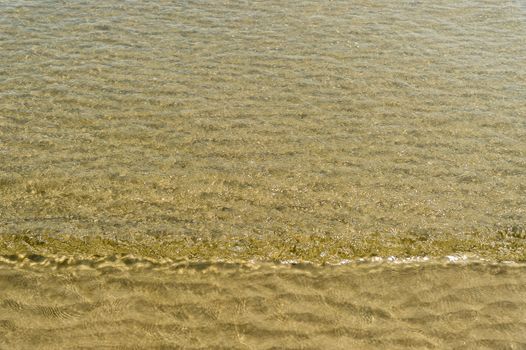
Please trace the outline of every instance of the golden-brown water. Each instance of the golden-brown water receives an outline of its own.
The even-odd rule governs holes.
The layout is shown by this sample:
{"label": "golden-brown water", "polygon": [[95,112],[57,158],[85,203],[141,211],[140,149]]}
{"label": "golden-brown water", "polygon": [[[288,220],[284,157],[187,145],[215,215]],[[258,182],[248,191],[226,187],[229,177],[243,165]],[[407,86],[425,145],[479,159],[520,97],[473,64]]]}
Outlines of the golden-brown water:
{"label": "golden-brown water", "polygon": [[[304,1],[8,1],[0,2],[0,256],[0,349],[35,346],[57,348],[137,346],[281,348],[416,347],[525,348],[524,268],[503,264],[498,261],[526,261],[526,11],[524,1]],[[422,257],[417,265],[376,264],[355,265],[356,259],[376,257]],[[127,266],[121,255],[154,262],[155,267]],[[464,265],[443,265],[445,256],[469,256]],[[319,264],[303,268],[278,265],[283,261],[308,261]],[[199,264],[177,269],[165,259]],[[322,266],[348,260],[353,263],[341,267]]]}
{"label": "golden-brown water", "polygon": [[439,263],[389,265],[374,263],[322,268],[305,265],[269,265],[154,263],[128,257],[78,261],[62,258],[50,259],[13,257],[4,260],[0,269],[0,335],[5,349],[26,349],[38,345],[38,349],[76,348],[163,349],[208,349],[213,348],[236,349],[367,349],[371,348],[526,349],[526,267],[470,263],[451,265]]}

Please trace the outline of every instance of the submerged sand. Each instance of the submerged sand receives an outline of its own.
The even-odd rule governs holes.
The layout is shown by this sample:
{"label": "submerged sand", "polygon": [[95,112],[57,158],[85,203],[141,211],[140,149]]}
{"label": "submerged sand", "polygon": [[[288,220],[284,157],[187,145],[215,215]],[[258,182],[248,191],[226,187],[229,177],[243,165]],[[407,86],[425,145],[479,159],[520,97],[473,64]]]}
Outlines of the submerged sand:
{"label": "submerged sand", "polygon": [[526,347],[526,270],[524,265],[492,264],[471,261],[455,262],[435,261],[404,263],[354,262],[344,266],[316,266],[305,264],[265,264],[195,263],[142,260],[129,256],[76,260],[63,257],[22,257],[0,258],[0,349],[25,349],[36,345],[40,349],[74,348],[79,349],[310,349],[376,349],[380,348],[401,349],[521,349]]}
{"label": "submerged sand", "polygon": [[0,349],[55,348],[132,349],[230,349],[417,348],[526,349],[526,282],[526,199],[526,8],[523,1],[472,0],[386,1],[343,0],[329,1],[72,1],[13,0],[0,2]]}
{"label": "submerged sand", "polygon": [[[57,4],[38,1],[14,1],[0,5],[0,62],[0,253],[13,253],[73,254],[80,239],[95,250],[104,239],[126,252],[128,241],[200,240],[210,242],[210,248],[200,247],[197,258],[212,259],[225,253],[232,239],[282,241],[344,241],[351,256],[427,255],[442,256],[465,251],[502,260],[524,260],[526,209],[526,65],[525,8],[517,1],[431,1],[422,2],[294,1],[236,2],[177,1],[161,2],[137,1],[125,4],[115,1]],[[147,253],[148,244],[131,251]],[[287,248],[288,243],[268,245]]]}

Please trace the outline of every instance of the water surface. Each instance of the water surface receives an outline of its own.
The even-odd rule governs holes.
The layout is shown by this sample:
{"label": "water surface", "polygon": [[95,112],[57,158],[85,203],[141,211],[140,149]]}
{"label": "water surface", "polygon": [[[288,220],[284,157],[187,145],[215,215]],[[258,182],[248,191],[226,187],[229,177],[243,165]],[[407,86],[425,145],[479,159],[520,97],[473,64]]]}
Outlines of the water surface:
{"label": "water surface", "polygon": [[41,259],[34,257],[2,259],[0,270],[0,349],[27,348],[37,345],[39,349],[73,348],[78,349],[118,348],[123,349],[203,349],[208,348],[241,349],[347,349],[351,348],[370,349],[386,348],[395,349],[522,349],[526,347],[526,269],[520,265],[434,262],[405,264],[367,263],[325,268],[306,265],[195,264],[147,261],[128,256],[84,261],[60,257]]}
{"label": "water surface", "polygon": [[[524,267],[501,263],[526,261],[526,7],[523,1],[306,1],[52,1],[1,1],[0,7],[0,348],[180,348],[485,348],[526,348]],[[430,258],[410,265],[374,264],[374,257],[395,260],[411,257]],[[469,256],[466,264],[449,265],[444,256]],[[366,265],[326,266],[368,257]],[[319,264],[280,265],[283,261]]]}

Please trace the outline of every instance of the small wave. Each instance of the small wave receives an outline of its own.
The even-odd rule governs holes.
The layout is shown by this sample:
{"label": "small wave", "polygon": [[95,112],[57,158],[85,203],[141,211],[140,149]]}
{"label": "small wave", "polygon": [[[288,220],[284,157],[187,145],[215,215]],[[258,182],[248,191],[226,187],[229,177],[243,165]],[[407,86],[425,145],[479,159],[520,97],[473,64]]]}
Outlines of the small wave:
{"label": "small wave", "polygon": [[422,265],[426,266],[439,265],[479,265],[515,267],[525,267],[526,263],[522,262],[492,260],[474,255],[449,255],[439,258],[423,256],[405,257],[397,257],[393,256],[350,259],[343,259],[339,261],[322,263],[300,260],[265,261],[253,259],[245,261],[227,261],[223,260],[207,261],[177,260],[167,259],[155,259],[135,256],[129,254],[101,256],[77,256],[51,255],[47,256],[34,254],[12,254],[10,255],[0,255],[0,268],[5,267],[27,268],[57,270],[71,269],[84,270],[97,270],[107,272],[133,270],[188,270],[205,272],[220,270],[227,271],[252,270],[262,268],[268,268],[277,269],[281,268],[312,269],[323,267],[330,268],[335,268],[343,266],[360,267],[390,266],[405,265]]}

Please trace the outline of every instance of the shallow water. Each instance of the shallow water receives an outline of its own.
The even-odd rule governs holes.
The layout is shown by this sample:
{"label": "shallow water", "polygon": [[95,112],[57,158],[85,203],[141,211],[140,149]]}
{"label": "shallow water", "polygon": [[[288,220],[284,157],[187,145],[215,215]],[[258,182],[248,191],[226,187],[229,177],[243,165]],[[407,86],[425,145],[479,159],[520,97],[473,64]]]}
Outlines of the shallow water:
{"label": "shallow water", "polygon": [[455,349],[526,349],[526,271],[524,266],[470,263],[379,264],[371,263],[321,267],[306,265],[273,265],[154,263],[130,257],[77,261],[69,259],[39,259],[33,258],[4,259],[0,267],[0,349],[28,348],[37,343],[39,349],[73,348],[166,349],[204,349],[213,348],[236,349],[322,349],[432,348]]}
{"label": "shallow water", "polygon": [[411,233],[422,238],[453,234],[463,237],[474,231],[488,235],[498,228],[524,227],[526,215],[526,17],[519,1],[425,1],[386,2],[348,1],[315,2],[302,0],[282,2],[132,1],[125,4],[115,1],[102,2],[9,1],[1,3],[0,32],[0,138],[1,232],[120,236],[141,235],[211,235],[324,234],[349,238],[374,233],[387,237]]}
{"label": "shallow water", "polygon": [[[524,1],[247,1],[9,1],[0,2],[0,319],[0,348],[112,347],[259,348],[397,348],[526,348],[524,267],[498,263],[504,261],[526,262],[526,7]],[[373,257],[431,257],[427,263],[366,265],[320,266]],[[448,255],[469,256],[468,262],[450,266],[440,259]],[[280,265],[282,261],[311,262],[319,265]]]}

